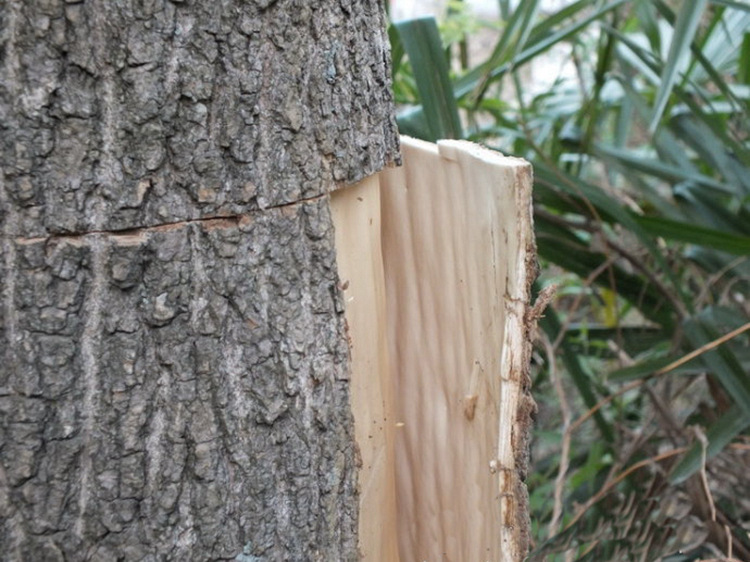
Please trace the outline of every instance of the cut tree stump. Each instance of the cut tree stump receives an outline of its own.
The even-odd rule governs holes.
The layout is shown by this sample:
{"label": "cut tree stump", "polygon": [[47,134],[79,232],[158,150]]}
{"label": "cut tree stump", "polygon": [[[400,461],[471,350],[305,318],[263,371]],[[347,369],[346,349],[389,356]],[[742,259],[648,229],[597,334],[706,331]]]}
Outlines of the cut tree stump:
{"label": "cut tree stump", "polygon": [[523,483],[528,465],[527,448],[534,403],[529,392],[530,335],[533,321],[529,306],[530,286],[535,274],[535,251],[532,226],[530,164],[460,141],[443,141],[436,145],[402,137],[403,168],[388,169],[331,195],[338,265],[344,297],[352,358],[352,406],[360,458],[360,550],[365,560],[521,561],[529,547],[527,494]]}
{"label": "cut tree stump", "polygon": [[462,143],[428,144],[405,140],[406,167],[378,172],[400,160],[384,11],[380,0],[175,1],[92,0],[84,2],[8,0],[0,3],[0,489],[0,560],[355,561],[522,560],[528,541],[523,477],[531,401],[528,395],[528,286],[533,270],[529,165]]}

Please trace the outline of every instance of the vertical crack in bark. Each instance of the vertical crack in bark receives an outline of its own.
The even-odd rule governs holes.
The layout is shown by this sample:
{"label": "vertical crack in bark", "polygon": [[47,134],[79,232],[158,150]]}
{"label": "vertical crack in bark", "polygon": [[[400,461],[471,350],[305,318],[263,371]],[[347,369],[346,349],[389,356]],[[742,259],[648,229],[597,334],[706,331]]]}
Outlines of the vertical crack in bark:
{"label": "vertical crack in bark", "polygon": [[[0,285],[2,289],[3,323],[1,327],[5,333],[5,352],[0,360],[4,361],[4,365],[14,365],[15,361],[13,357],[15,344],[19,341],[18,330],[18,313],[15,304],[17,269],[16,264],[17,257],[15,244],[9,237],[3,237],[2,244],[4,256],[4,265],[3,278]],[[4,212],[5,231],[14,229],[16,217],[12,207],[8,205],[4,174],[0,168],[0,214]],[[0,380],[0,394],[11,391],[3,388],[4,384]]]}
{"label": "vertical crack in bark", "polygon": [[[107,31],[111,24],[107,21],[109,14],[108,4],[110,0],[102,0],[93,11],[93,42],[94,55],[101,68],[96,69],[101,73],[97,78],[97,89],[100,93],[99,98],[101,120],[99,124],[99,132],[101,139],[101,158],[96,171],[97,182],[111,190],[115,183],[121,181],[116,171],[120,169],[120,163],[115,155],[116,138],[117,132],[122,127],[117,117],[120,113],[119,104],[115,92],[115,69],[110,62],[105,48],[109,43],[106,36]],[[94,198],[93,208],[88,210],[93,214],[89,223],[95,231],[103,229],[107,218],[102,199]]]}
{"label": "vertical crack in bark", "polygon": [[[18,325],[18,312],[15,305],[17,274],[17,254],[15,245],[11,239],[3,238],[2,245],[4,256],[4,269],[0,285],[3,310],[0,336],[4,337],[4,341],[0,340],[5,347],[0,360],[12,370],[17,362],[15,348],[19,342]],[[20,2],[11,0],[7,5],[5,16],[6,38],[4,45],[4,66],[0,78],[10,97],[13,110],[4,114],[8,130],[14,130],[17,107],[21,102],[19,95],[18,66],[18,56],[16,48],[16,36],[18,17],[21,6]],[[11,494],[5,464],[0,462],[0,487],[4,490],[0,497],[0,504],[5,504],[7,517],[5,524],[18,529],[3,546],[6,555],[17,560],[22,559],[22,545],[26,540],[26,532],[19,512],[8,498]],[[15,206],[9,201],[4,160],[0,160],[0,216],[3,233],[14,232],[18,220]],[[10,377],[3,376],[0,382],[0,394],[13,394]]]}
{"label": "vertical crack in bark", "polygon": [[176,24],[169,41],[168,41],[165,49],[166,53],[165,60],[166,60],[163,81],[165,91],[171,94],[178,91],[177,87],[179,80],[179,72],[181,56],[183,56],[184,44],[185,39],[188,35],[182,32],[179,16],[175,15]]}
{"label": "vertical crack in bark", "polygon": [[[82,378],[84,390],[81,412],[83,445],[80,466],[79,512],[74,528],[75,534],[85,541],[87,514],[87,508],[93,487],[93,450],[99,438],[95,431],[96,420],[99,416],[101,400],[99,385],[100,367],[102,305],[108,301],[104,293],[107,279],[106,264],[108,242],[104,236],[97,234],[91,238],[91,284],[84,307],[85,321],[82,339],[80,345],[83,364]],[[101,96],[99,100],[102,119],[99,125],[101,144],[101,160],[96,173],[98,182],[108,186],[118,180],[113,175],[119,164],[114,155],[114,147],[117,128],[115,107],[117,103],[113,83],[114,69],[108,64],[104,46],[108,44],[105,34],[108,24],[106,20],[108,11],[103,4],[94,9],[94,50],[96,59],[103,69],[103,74],[97,77]],[[103,230],[106,219],[101,199],[95,198],[93,207],[86,209],[91,213],[88,223],[96,231]]]}
{"label": "vertical crack in bark", "polygon": [[81,456],[81,463],[79,501],[79,511],[75,526],[75,534],[84,539],[85,534],[86,510],[93,484],[91,480],[93,467],[92,450],[99,438],[95,435],[95,424],[101,408],[99,386],[100,369],[101,329],[102,305],[107,302],[104,293],[106,281],[106,261],[107,253],[106,242],[102,236],[96,235],[90,240],[91,256],[91,283],[84,308],[85,322],[80,346],[83,365],[82,375],[84,391],[81,410],[82,422],[81,430],[83,441]]}
{"label": "vertical crack in bark", "polygon": [[[17,326],[17,313],[15,305],[17,271],[15,266],[16,260],[16,248],[10,239],[4,239],[2,245],[5,258],[3,277],[1,282],[3,306],[2,323],[0,336],[4,336],[4,341],[0,340],[5,347],[0,359],[7,367],[14,368],[16,361],[14,350],[16,343],[20,341]],[[0,506],[7,515],[6,524],[17,528],[18,532],[11,537],[10,544],[3,545],[3,549],[8,556],[15,560],[22,560],[20,546],[25,540],[25,532],[18,513],[9,499],[10,491],[4,463],[0,463]],[[10,381],[0,379],[0,396],[10,395],[14,392],[10,387]],[[3,198],[4,190],[2,170],[0,170],[0,199]]]}
{"label": "vertical crack in bark", "polygon": [[[97,181],[109,189],[115,184],[122,180],[115,176],[120,164],[114,154],[114,148],[116,140],[116,132],[119,126],[117,119],[119,112],[115,110],[117,102],[114,90],[114,79],[112,72],[108,72],[99,80],[102,93],[101,106],[102,120],[100,124],[101,145],[102,159],[98,166],[97,174]],[[91,224],[95,230],[103,229],[107,219],[102,199],[95,198],[93,208],[89,210],[92,212]]]}
{"label": "vertical crack in bark", "polygon": [[[16,250],[12,240],[6,239],[2,241],[5,260],[5,266],[4,279],[2,285],[3,290],[4,324],[7,356],[3,358],[6,365],[14,363],[10,360],[13,354],[14,345],[18,338],[17,331],[17,312],[14,305],[15,295],[15,285],[17,273],[16,266]],[[12,97],[14,105],[19,103],[17,72],[18,60],[15,46],[16,42],[16,28],[20,2],[10,1],[6,15],[7,39],[4,45],[5,53],[4,77],[3,85]],[[0,166],[0,215],[4,223],[3,234],[15,231],[17,220],[15,206],[10,204],[6,183],[5,170]],[[10,122],[6,125],[11,128],[14,124]]]}
{"label": "vertical crack in bark", "polygon": [[163,454],[165,447],[163,440],[166,432],[165,409],[169,401],[169,393],[170,385],[168,369],[161,369],[157,382],[157,390],[153,398],[147,433],[145,440],[145,462],[146,472],[145,497],[155,503],[158,496],[158,485],[161,481]]}
{"label": "vertical crack in bark", "polygon": [[[5,26],[7,30],[7,40],[4,45],[5,51],[5,66],[4,70],[5,74],[4,86],[8,91],[13,101],[11,102],[15,107],[19,102],[19,90],[20,82],[17,77],[19,63],[16,48],[16,44],[17,40],[16,35],[18,18],[22,3],[18,0],[15,1],[11,0],[8,6],[8,12],[6,18]],[[12,115],[15,115],[15,110]]]}

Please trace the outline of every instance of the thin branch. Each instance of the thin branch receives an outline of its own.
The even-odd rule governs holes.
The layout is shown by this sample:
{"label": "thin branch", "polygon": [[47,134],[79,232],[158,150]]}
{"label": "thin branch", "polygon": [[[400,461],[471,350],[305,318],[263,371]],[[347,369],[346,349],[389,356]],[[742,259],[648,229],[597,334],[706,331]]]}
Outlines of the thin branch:
{"label": "thin branch", "polygon": [[722,268],[710,276],[696,299],[696,306],[702,308],[709,292],[714,285],[728,272],[748,259],[750,256],[739,256],[727,264]]}
{"label": "thin branch", "polygon": [[611,401],[632,389],[636,388],[653,378],[666,374],[688,362],[749,330],[750,330],[750,321],[742,326],[710,342],[674,361],[666,366],[643,378],[626,385],[614,393],[604,398],[575,421],[571,426],[571,431],[574,431],[600,409]]}
{"label": "thin branch", "polygon": [[712,341],[689,353],[677,360],[654,372],[653,376],[660,376],[669,372],[679,367],[697,357],[742,334],[750,329],[750,321],[742,326]]}
{"label": "thin branch", "polygon": [[596,234],[600,234],[605,244],[612,250],[629,263],[635,269],[645,276],[648,280],[672,306],[682,318],[686,315],[686,310],[684,304],[675,297],[674,292],[669,290],[654,273],[644,266],[643,261],[621,246],[607,237],[600,225],[588,222],[584,223],[568,220],[560,216],[555,215],[537,207],[534,213],[549,221],[570,228],[577,229]]}
{"label": "thin branch", "polygon": [[590,498],[582,507],[579,511],[565,527],[562,532],[569,530],[574,524],[578,522],[585,512],[609,493],[610,490],[634,472],[644,467],[687,452],[688,448],[686,447],[665,452],[654,457],[642,460],[629,467],[614,478],[605,483],[599,491]]}
{"label": "thin branch", "polygon": [[[553,344],[553,348],[557,349],[564,337],[574,314],[580,306],[584,295],[585,294],[581,291],[576,296],[568,311],[568,313],[562,324],[557,336]],[[582,284],[584,288],[589,288],[599,275],[600,275],[611,266],[615,259],[610,256],[606,261],[601,264],[589,274]]]}
{"label": "thin branch", "polygon": [[622,247],[605,236],[604,239],[607,245],[614,250],[629,262],[632,266],[643,274],[659,291],[670,302],[672,306],[678,313],[681,319],[688,315],[684,304],[674,296],[673,292],[668,289],[654,273],[644,266],[643,260],[636,257]]}
{"label": "thin branch", "polygon": [[700,481],[709,506],[711,521],[716,522],[717,520],[717,512],[708,481],[706,468],[707,462],[707,458],[708,440],[704,433],[698,427],[694,427],[694,431],[701,444],[701,456]]}
{"label": "thin branch", "polygon": [[556,392],[562,417],[562,439],[559,469],[555,480],[553,512],[548,529],[548,536],[552,537],[558,532],[563,509],[563,500],[566,477],[569,465],[569,460],[571,436],[570,427],[571,414],[561,379],[556,367],[555,347],[545,333],[541,339],[547,355],[549,375]]}

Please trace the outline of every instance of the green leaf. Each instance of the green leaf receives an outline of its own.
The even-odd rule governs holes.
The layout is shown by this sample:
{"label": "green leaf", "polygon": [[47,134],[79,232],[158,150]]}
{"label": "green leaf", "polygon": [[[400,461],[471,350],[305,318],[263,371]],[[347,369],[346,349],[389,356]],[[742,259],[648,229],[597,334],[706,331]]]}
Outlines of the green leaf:
{"label": "green leaf", "polygon": [[745,33],[743,37],[738,68],[737,81],[743,84],[750,84],[750,33]]}
{"label": "green leaf", "polygon": [[[738,436],[750,426],[750,411],[744,411],[739,406],[734,405],[715,422],[706,433],[708,444],[706,451],[706,459],[714,458],[718,454]],[[670,482],[674,485],[681,483],[701,469],[703,454],[702,444],[698,441],[685,455],[674,468],[669,476]]]}
{"label": "green leaf", "polygon": [[394,24],[412,67],[424,113],[424,117],[430,137],[420,137],[426,140],[435,141],[448,138],[458,139],[463,138],[463,133],[456,102],[449,76],[445,54],[435,19],[430,17],[399,22]]}
{"label": "green leaf", "polygon": [[[716,349],[706,352],[699,358],[710,374],[716,377],[735,403],[706,433],[707,442],[706,458],[712,458],[720,452],[737,436],[750,426],[750,378],[742,360],[747,358],[734,352],[733,347],[745,352],[747,345],[740,342],[734,342],[734,346],[727,342]],[[745,320],[745,316],[723,307],[707,307],[699,316],[684,323],[685,335],[695,349],[715,340],[720,330],[738,328]],[[683,481],[701,468],[702,456],[702,445],[698,442],[674,468],[670,476],[670,481],[675,484]]]}
{"label": "green leaf", "polygon": [[679,74],[685,71],[689,62],[690,48],[708,0],[694,0],[690,2],[685,2],[678,14],[671,45],[661,78],[661,83],[657,95],[653,113],[649,127],[649,131],[655,131],[661,119]]}
{"label": "green leaf", "polygon": [[649,41],[650,49],[653,53],[658,53],[662,52],[662,35],[657,16],[657,12],[652,2],[642,0],[635,3],[635,12],[631,20],[639,32],[643,32]]}
{"label": "green leaf", "polygon": [[593,152],[607,163],[614,164],[630,170],[634,170],[659,178],[673,182],[689,181],[712,189],[725,194],[732,194],[736,191],[733,186],[718,181],[690,169],[686,169],[668,164],[655,159],[642,156],[630,150],[624,150],[602,144],[596,144]]}
{"label": "green leaf", "polygon": [[695,118],[690,112],[679,112],[670,121],[670,128],[674,128],[679,137],[713,168],[721,174],[729,185],[734,187],[734,194],[740,196],[750,194],[750,170],[739,161],[731,150],[714,133],[706,123]]}
{"label": "green leaf", "polygon": [[685,182],[674,186],[673,191],[674,198],[683,212],[697,224],[707,227],[744,236],[750,236],[750,222],[739,213],[733,213],[727,207],[726,202],[721,200],[714,194],[691,182]]}
{"label": "green leaf", "polygon": [[733,0],[711,0],[711,3],[717,5],[721,5],[737,9],[739,10],[750,11],[750,5],[739,1]]}
{"label": "green leaf", "polygon": [[736,255],[745,255],[750,254],[750,237],[739,236],[700,226],[694,223],[680,222],[658,217],[639,216],[635,215],[635,219],[641,227],[652,235],[672,240],[700,245]]}
{"label": "green leaf", "polygon": [[[655,327],[630,326],[605,327],[598,325],[571,323],[568,329],[568,333],[577,353],[593,355],[591,344],[599,346],[596,355],[605,358],[617,359],[617,353],[608,347],[607,342],[616,342],[619,349],[626,352],[630,356],[637,356],[645,353],[651,356],[655,354],[661,355],[669,349],[670,341],[663,330]],[[607,380],[612,381],[612,375],[620,370],[608,373]]]}
{"label": "green leaf", "polygon": [[[551,223],[544,216],[537,216],[535,220],[538,252],[542,258],[584,278],[607,261],[607,256],[602,253],[591,251],[582,240],[567,230]],[[666,298],[644,279],[626,272],[614,263],[610,268],[608,275],[599,275],[594,282],[606,288],[612,289],[639,309],[650,320],[661,325],[663,330],[670,330],[674,327],[673,311],[665,302]]]}
{"label": "green leaf", "polygon": [[[586,16],[556,31],[539,35],[532,33],[529,40],[521,52],[516,55],[512,62],[507,61],[495,67],[489,67],[486,63],[472,70],[458,80],[455,85],[455,93],[459,98],[475,90],[480,82],[488,75],[493,79],[497,79],[509,71],[512,66],[519,66],[529,61],[558,44],[573,37],[590,24],[599,20],[604,14],[608,13],[629,0],[612,0],[600,8],[591,12],[586,12]],[[576,3],[575,8],[581,10],[591,4],[590,0],[583,2]]]}
{"label": "green leaf", "polygon": [[686,259],[697,264],[707,272],[722,272],[725,279],[730,280],[736,280],[742,283],[737,285],[737,290],[745,290],[746,293],[750,293],[748,281],[750,278],[750,259],[746,255],[744,259],[739,259],[734,256],[695,246],[688,248],[685,252]]}
{"label": "green leaf", "polygon": [[652,375],[661,368],[665,367],[672,362],[672,357],[658,357],[660,358],[650,359],[625,368],[619,369],[610,373],[607,380],[620,383],[636,379],[647,378]]}
{"label": "green leaf", "polygon": [[[729,346],[723,345],[716,349],[702,354],[701,359],[709,371],[722,385],[729,395],[745,415],[750,415],[750,378]],[[685,336],[693,348],[697,349],[717,339],[718,333],[704,318],[699,317],[688,320],[684,325]]]}
{"label": "green leaf", "polygon": [[508,20],[506,25],[491,55],[483,66],[485,68],[484,75],[479,79],[479,83],[473,97],[477,102],[482,99],[491,81],[493,69],[506,63],[511,63],[516,55],[524,45],[532,29],[532,22],[538,10],[538,0],[528,0],[519,5]]}
{"label": "green leaf", "polygon": [[552,184],[556,184],[562,189],[574,195],[584,197],[599,211],[606,214],[634,234],[649,251],[654,260],[663,268],[665,274],[671,282],[679,299],[689,306],[685,296],[673,273],[666,262],[662,253],[653,240],[640,226],[629,212],[625,210],[621,204],[597,186],[588,183],[574,176],[562,174],[559,170],[550,170],[539,162],[535,162],[535,173],[537,178],[544,179]]}
{"label": "green leaf", "polygon": [[[727,128],[724,122],[718,123],[711,115],[719,113],[745,113],[747,107],[724,77],[737,72],[737,63],[741,46],[741,39],[750,24],[750,13],[731,9],[717,9],[708,23],[702,44],[691,43],[690,48],[696,62],[689,74],[689,80],[684,87],[677,85],[674,92],[693,113],[695,117],[705,122],[713,131],[741,161],[750,166],[750,155],[745,146],[743,137],[734,133],[733,128]],[[661,0],[653,0],[658,10],[670,24],[674,24],[678,16]],[[712,80],[711,88],[717,88],[722,96],[717,104],[716,96],[708,96],[706,90],[698,84],[707,80]],[[702,100],[700,104],[698,98]]]}
{"label": "green leaf", "polygon": [[[583,368],[578,355],[571,347],[565,336],[561,343],[563,363],[570,374],[577,389],[585,405],[589,408],[593,408],[598,401],[592,389],[594,385],[590,376]],[[539,326],[543,329],[550,339],[554,341],[562,328],[559,318],[553,309],[548,308],[539,322]],[[601,411],[597,411],[593,416],[596,425],[605,440],[609,443],[614,442],[614,428],[603,416]]]}
{"label": "green leaf", "polygon": [[499,0],[499,3],[501,19],[506,20],[508,19],[511,13],[510,0]]}
{"label": "green leaf", "polygon": [[400,133],[411,137],[425,140],[432,137],[432,133],[423,108],[420,106],[401,112],[397,117],[397,122]]}
{"label": "green leaf", "polygon": [[[719,75],[727,76],[741,69],[737,67],[742,40],[750,22],[750,13],[747,6],[744,11],[732,8],[728,9],[715,9],[713,17],[706,28],[703,43],[699,45],[694,45],[694,53],[698,52],[709,61],[713,67],[720,71]],[[694,68],[691,72],[691,79],[701,82],[705,77],[699,74],[700,68]]]}
{"label": "green leaf", "polygon": [[388,26],[388,34],[391,47],[392,75],[394,79],[399,75],[405,52],[397,29],[392,24]]}

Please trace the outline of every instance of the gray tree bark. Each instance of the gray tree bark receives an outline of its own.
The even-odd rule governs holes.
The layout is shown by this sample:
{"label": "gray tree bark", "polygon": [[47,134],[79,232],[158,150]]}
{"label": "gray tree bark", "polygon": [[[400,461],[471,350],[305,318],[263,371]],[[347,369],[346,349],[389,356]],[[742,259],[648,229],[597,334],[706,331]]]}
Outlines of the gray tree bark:
{"label": "gray tree bark", "polygon": [[349,364],[327,193],[341,184],[357,181],[398,159],[398,139],[392,113],[389,60],[382,9],[379,0],[215,0],[4,0],[0,5],[0,209],[2,229],[0,343],[0,558],[4,560],[352,560],[357,558],[356,470],[348,385]]}

